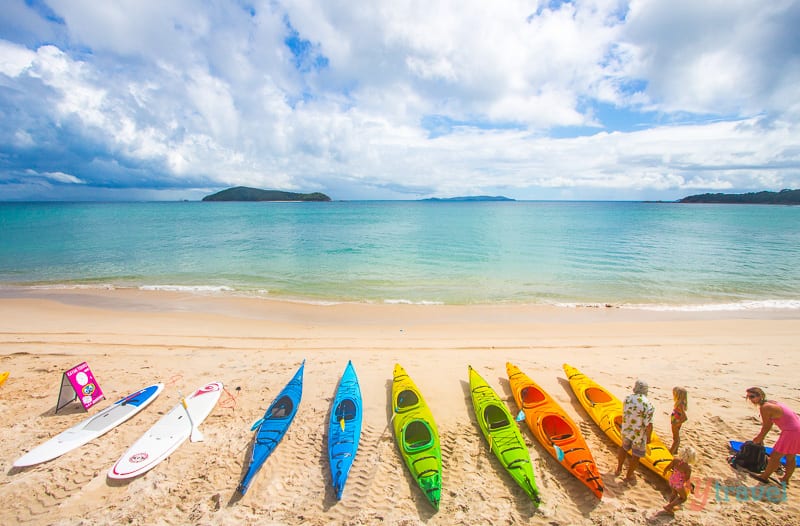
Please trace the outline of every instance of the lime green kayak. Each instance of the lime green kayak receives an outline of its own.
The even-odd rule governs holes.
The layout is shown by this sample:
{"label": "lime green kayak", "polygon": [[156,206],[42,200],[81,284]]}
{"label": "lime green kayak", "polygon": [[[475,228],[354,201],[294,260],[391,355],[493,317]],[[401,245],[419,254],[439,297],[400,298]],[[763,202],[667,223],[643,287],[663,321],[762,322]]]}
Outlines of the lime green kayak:
{"label": "lime green kayak", "polygon": [[513,417],[497,394],[473,368],[469,365],[470,390],[476,417],[483,433],[489,443],[490,448],[503,466],[517,483],[533,501],[537,506],[540,500],[528,449]]}
{"label": "lime green kayak", "polygon": [[438,511],[441,494],[442,463],[439,436],[432,414],[415,384],[400,365],[396,364],[394,368],[392,392],[394,434],[401,454],[410,472],[434,508]]}

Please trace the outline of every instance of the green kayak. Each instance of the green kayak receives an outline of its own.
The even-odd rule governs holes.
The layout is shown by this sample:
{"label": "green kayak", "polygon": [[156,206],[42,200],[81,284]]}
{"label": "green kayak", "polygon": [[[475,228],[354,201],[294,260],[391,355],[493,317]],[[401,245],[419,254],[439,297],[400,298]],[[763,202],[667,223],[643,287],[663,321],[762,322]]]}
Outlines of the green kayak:
{"label": "green kayak", "polygon": [[410,472],[434,508],[438,511],[441,494],[442,463],[439,436],[432,414],[415,384],[400,365],[396,364],[394,368],[392,394],[393,424],[395,436],[400,452]]}
{"label": "green kayak", "polygon": [[533,501],[537,506],[540,500],[528,449],[513,417],[497,394],[473,368],[469,365],[470,388],[472,401],[476,417],[483,433],[489,443],[490,448],[503,466],[517,483]]}

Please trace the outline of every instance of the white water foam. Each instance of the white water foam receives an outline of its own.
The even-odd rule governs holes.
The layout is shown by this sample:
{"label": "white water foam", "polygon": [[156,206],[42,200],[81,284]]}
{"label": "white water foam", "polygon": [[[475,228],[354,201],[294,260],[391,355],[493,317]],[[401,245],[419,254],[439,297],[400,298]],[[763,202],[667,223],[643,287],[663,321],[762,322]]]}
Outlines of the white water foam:
{"label": "white water foam", "polygon": [[800,300],[760,300],[758,301],[746,301],[723,303],[685,304],[674,305],[662,304],[621,304],[599,303],[556,303],[555,306],[569,308],[612,308],[668,312],[722,312],[768,310],[800,310]]}
{"label": "white water foam", "polygon": [[194,286],[172,285],[143,285],[138,287],[139,290],[148,291],[159,291],[182,292],[198,292],[202,293],[215,292],[231,292],[235,289],[225,286],[218,286],[202,285]]}
{"label": "white water foam", "polygon": [[400,299],[386,299],[382,303],[397,305],[397,304],[416,305],[443,305],[443,302],[435,301],[419,301],[415,302],[410,300]]}

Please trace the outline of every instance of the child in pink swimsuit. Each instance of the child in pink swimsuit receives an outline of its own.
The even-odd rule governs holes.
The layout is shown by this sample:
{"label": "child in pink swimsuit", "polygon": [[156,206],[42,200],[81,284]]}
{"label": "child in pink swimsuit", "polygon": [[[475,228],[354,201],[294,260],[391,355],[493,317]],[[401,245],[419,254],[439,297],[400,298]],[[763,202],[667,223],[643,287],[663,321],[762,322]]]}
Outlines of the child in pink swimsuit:
{"label": "child in pink swimsuit", "polygon": [[682,449],[680,455],[674,459],[665,469],[665,473],[672,469],[673,471],[669,479],[669,484],[672,489],[670,500],[663,508],[668,513],[674,513],[674,509],[685,502],[688,498],[688,494],[692,491],[692,485],[691,480],[692,469],[691,465],[696,461],[696,452],[692,447],[688,446]]}
{"label": "child in pink swimsuit", "polygon": [[686,389],[682,387],[673,387],[674,408],[670,416],[673,440],[672,444],[670,448],[670,453],[674,455],[677,453],[680,443],[680,430],[684,422],[688,420],[686,413],[688,406],[688,395]]}

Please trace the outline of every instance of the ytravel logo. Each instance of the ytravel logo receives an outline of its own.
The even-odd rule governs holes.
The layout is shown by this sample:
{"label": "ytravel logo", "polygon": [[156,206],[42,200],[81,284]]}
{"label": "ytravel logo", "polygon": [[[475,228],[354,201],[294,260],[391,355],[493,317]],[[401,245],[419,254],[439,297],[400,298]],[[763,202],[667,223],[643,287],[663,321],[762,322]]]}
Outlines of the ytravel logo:
{"label": "ytravel logo", "polygon": [[714,501],[718,504],[729,502],[767,502],[778,503],[787,501],[787,487],[784,482],[779,486],[771,485],[767,486],[763,485],[754,486],[738,485],[726,485],[717,480],[708,478],[695,489],[694,498],[688,508],[692,511],[701,511],[705,509],[710,496],[714,495]]}

